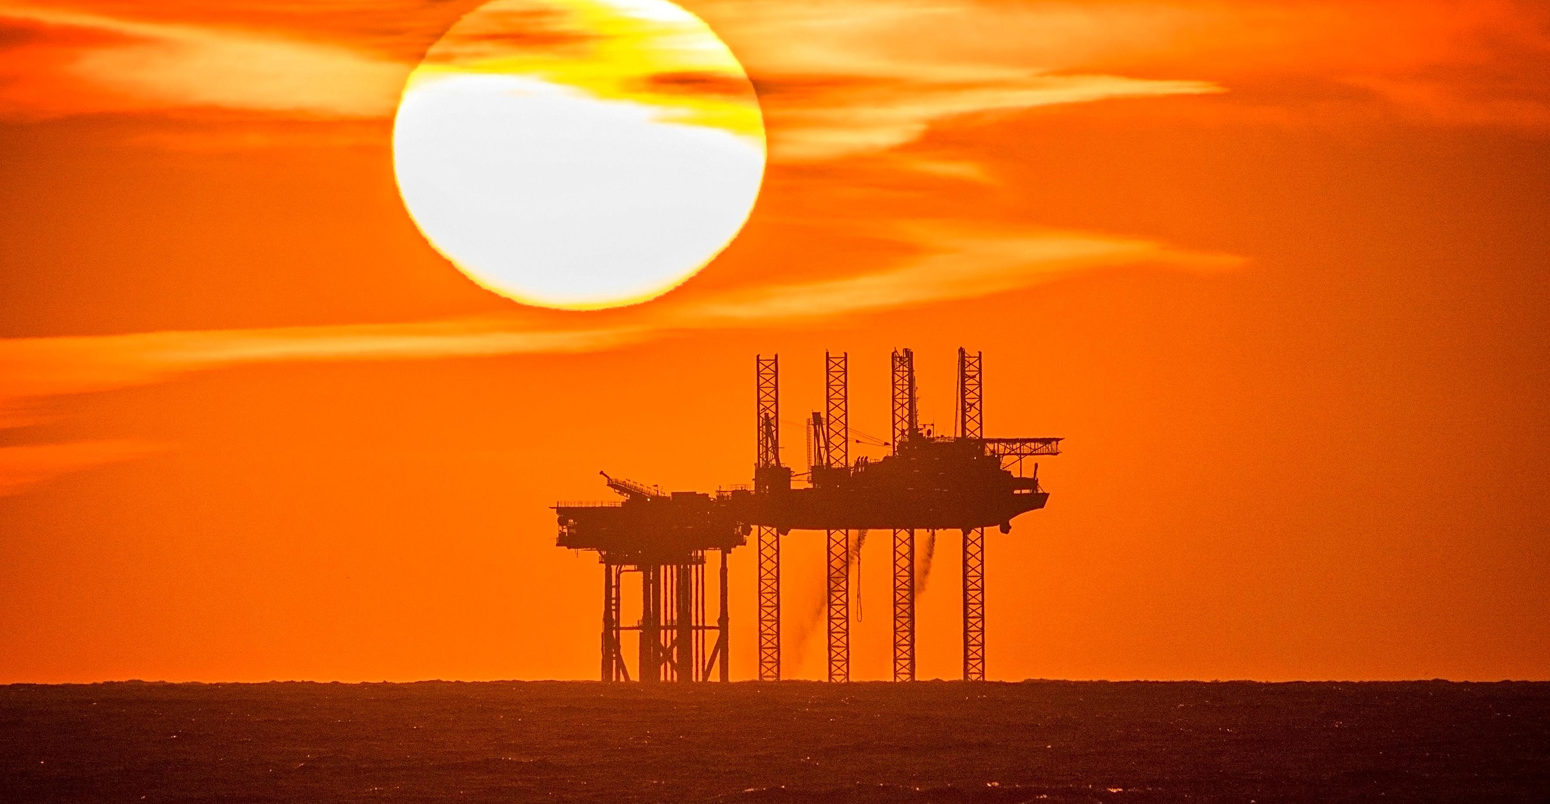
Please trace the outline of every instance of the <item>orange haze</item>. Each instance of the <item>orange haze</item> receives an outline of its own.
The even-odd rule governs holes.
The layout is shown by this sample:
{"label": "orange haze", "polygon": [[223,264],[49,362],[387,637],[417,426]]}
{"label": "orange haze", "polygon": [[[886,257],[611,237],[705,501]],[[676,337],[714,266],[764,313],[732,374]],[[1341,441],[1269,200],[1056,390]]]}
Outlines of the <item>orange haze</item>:
{"label": "orange haze", "polygon": [[[992,678],[1550,678],[1550,508],[1550,216],[1550,10],[1535,0],[1140,2],[703,0],[689,3],[743,60],[764,104],[771,159],[764,192],[744,233],[712,266],[668,296],[640,307],[585,314],[526,309],[477,288],[427,247],[402,209],[391,172],[390,119],[403,81],[425,50],[472,2],[0,0],[0,681],[508,678],[591,678],[597,665],[597,564],[554,547],[553,500],[606,497],[597,470],[683,489],[747,482],[753,457],[752,356],[780,352],[788,420],[819,404],[824,349],[851,354],[853,425],[886,432],[888,350],[915,347],[925,419],[949,424],[955,347],[984,350],[989,432],[1067,437],[1067,454],[1042,462],[1052,504],[989,539],[989,659]],[[821,675],[820,534],[787,539],[787,675]],[[943,532],[921,605],[920,675],[957,676],[957,534]],[[879,537],[864,552],[852,677],[888,674],[888,545]],[[734,554],[733,676],[753,675],[753,551]],[[785,430],[787,462],[803,462],[800,423]]]}

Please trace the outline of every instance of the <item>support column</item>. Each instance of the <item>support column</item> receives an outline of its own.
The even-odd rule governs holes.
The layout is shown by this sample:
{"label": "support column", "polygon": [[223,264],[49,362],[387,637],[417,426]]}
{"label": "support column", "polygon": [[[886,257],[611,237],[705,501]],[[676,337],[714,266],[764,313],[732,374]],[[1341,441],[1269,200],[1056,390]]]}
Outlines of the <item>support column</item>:
{"label": "support column", "polygon": [[967,681],[985,681],[985,609],[984,564],[985,529],[977,528],[964,532],[963,581],[963,679]]}
{"label": "support column", "polygon": [[848,590],[849,560],[848,530],[828,530],[827,535],[827,624],[828,646],[828,681],[833,682],[847,682],[849,678],[849,598]]}
{"label": "support column", "polygon": [[894,606],[893,613],[894,648],[893,653],[893,681],[914,681],[916,669],[915,652],[915,535],[913,530],[896,529],[893,533]]}
{"label": "support column", "polygon": [[728,659],[730,650],[728,574],[729,551],[724,549],[720,551],[719,580],[718,649],[718,660],[719,680],[724,683],[729,682],[729,663]]}
{"label": "support column", "polygon": [[[967,681],[983,681],[985,677],[985,619],[984,564],[985,528],[976,528],[964,532],[962,578],[963,654],[963,678]],[[983,436],[983,404],[982,353],[959,348],[958,353],[959,409],[958,436],[977,440]]]}
{"label": "support column", "polygon": [[[915,535],[913,530],[895,529],[893,533],[893,637],[893,681],[913,681],[915,677]],[[892,429],[895,455],[909,448],[911,442],[920,437],[913,354],[910,349],[894,350],[892,357]]]}
{"label": "support column", "polygon": [[603,600],[600,681],[610,682],[618,679],[615,670],[618,662],[619,649],[618,594],[618,573],[614,565],[603,563]]}
{"label": "support column", "polygon": [[677,578],[675,586],[676,600],[675,633],[674,640],[676,647],[674,654],[676,680],[688,683],[696,680],[695,643],[695,620],[693,606],[694,579],[692,565],[680,564],[675,567]]}
{"label": "support column", "polygon": [[779,538],[774,528],[761,526],[757,530],[758,554],[758,641],[759,657],[758,678],[762,681],[780,680],[780,549]]}
{"label": "support column", "polygon": [[613,675],[615,680],[629,681],[630,677],[624,655],[623,643],[622,606],[622,581],[624,574],[624,566],[615,564],[611,566],[612,582],[611,616],[614,627],[612,647]]}
{"label": "support column", "polygon": [[659,567],[655,565],[644,565],[640,567],[642,579],[642,612],[640,626],[639,663],[638,674],[642,683],[651,683],[660,680],[661,661],[659,656],[660,644],[660,612]]}
{"label": "support column", "polygon": [[[760,681],[780,680],[780,609],[779,536],[774,528],[760,525],[757,529],[757,585],[758,677]],[[755,494],[770,494],[779,489],[789,488],[790,474],[781,467],[779,444],[778,356],[765,357],[761,355],[756,358],[756,456],[754,468]]]}
{"label": "support column", "polygon": [[707,651],[707,638],[709,631],[705,605],[705,570],[707,564],[704,553],[696,553],[697,562],[692,565],[693,585],[694,632],[693,637],[694,652],[692,656],[694,681],[710,681],[710,665],[714,660],[714,654]]}

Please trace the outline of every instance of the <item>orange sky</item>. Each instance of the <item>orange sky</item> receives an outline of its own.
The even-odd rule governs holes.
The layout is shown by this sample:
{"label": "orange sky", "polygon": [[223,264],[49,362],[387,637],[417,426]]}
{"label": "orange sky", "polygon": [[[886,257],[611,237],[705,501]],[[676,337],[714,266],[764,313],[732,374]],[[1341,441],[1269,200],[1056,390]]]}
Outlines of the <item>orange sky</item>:
{"label": "orange sky", "polygon": [[[1550,466],[1550,11],[1537,2],[1181,2],[719,0],[689,3],[742,59],[763,103],[770,155],[763,193],[744,233],[709,268],[669,295],[640,307],[580,314],[521,307],[476,287],[425,244],[397,198],[388,136],[398,92],[421,55],[473,2],[55,0],[33,5],[0,4],[0,681],[504,678],[591,678],[596,671],[597,564],[554,547],[553,500],[604,497],[597,469],[678,489],[747,482],[752,460],[752,355],[779,351],[789,420],[819,404],[823,350],[850,352],[853,426],[886,432],[888,350],[915,347],[925,420],[949,422],[955,347],[984,350],[990,434],[1066,436],[1066,453],[1041,465],[1051,506],[989,536],[989,670],[992,678],[1550,678],[1550,516],[1542,504]],[[821,534],[786,539],[787,676],[821,676]],[[921,605],[920,675],[957,676],[957,533],[942,533]],[[851,676],[882,679],[889,671],[887,539],[874,538],[864,553]],[[753,675],[753,552],[734,554],[734,677]],[[785,430],[787,462],[803,462],[800,424]]]}

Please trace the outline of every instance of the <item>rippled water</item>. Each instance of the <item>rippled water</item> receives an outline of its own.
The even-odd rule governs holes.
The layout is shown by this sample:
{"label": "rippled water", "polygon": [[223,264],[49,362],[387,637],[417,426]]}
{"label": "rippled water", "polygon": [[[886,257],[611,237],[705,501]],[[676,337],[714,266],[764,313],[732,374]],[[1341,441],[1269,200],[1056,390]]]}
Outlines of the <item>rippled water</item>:
{"label": "rippled water", "polygon": [[965,801],[1391,798],[1395,799],[1550,798],[1550,683],[1217,683],[823,684],[796,682],[694,687],[548,682],[412,684],[98,685],[0,687],[0,799],[300,800],[454,798],[509,800]]}

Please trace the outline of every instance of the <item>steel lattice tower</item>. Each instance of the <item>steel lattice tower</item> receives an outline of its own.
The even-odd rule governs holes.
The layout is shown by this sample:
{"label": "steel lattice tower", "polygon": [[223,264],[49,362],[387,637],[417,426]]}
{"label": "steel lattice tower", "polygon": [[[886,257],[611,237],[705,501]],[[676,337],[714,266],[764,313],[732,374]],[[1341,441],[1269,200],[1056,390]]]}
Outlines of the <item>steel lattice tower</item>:
{"label": "steel lattice tower", "polygon": [[[762,681],[779,680],[781,675],[780,648],[780,547],[778,535],[774,527],[758,526],[757,531],[757,574],[758,678]],[[763,469],[780,466],[779,446],[778,355],[756,357],[756,375],[757,443],[755,473],[756,485]]]}
{"label": "steel lattice tower", "polygon": [[[913,529],[894,529],[893,537],[893,681],[913,681],[915,677],[915,533]],[[906,349],[894,351],[892,357],[892,395],[893,447],[895,453],[918,432],[918,416],[912,350]]]}
{"label": "steel lattice tower", "polygon": [[[983,681],[985,677],[985,602],[984,569],[985,528],[975,528],[964,533],[962,579],[963,650],[963,679],[967,681]],[[961,347],[958,351],[959,407],[959,437],[979,439],[983,437],[982,378],[982,352],[969,353]]]}
{"label": "steel lattice tower", "polygon": [[[849,531],[829,529],[827,533],[827,602],[828,680],[832,682],[849,681]],[[848,466],[848,419],[847,354],[833,355],[826,352],[826,404],[820,461],[826,467],[843,468]]]}

